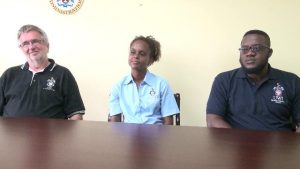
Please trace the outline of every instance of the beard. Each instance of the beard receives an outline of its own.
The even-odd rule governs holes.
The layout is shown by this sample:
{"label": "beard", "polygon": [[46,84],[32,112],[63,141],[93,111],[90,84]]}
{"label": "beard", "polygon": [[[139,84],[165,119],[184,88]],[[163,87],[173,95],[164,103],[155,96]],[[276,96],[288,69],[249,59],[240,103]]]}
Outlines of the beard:
{"label": "beard", "polygon": [[245,66],[242,62],[240,58],[239,61],[243,70],[248,74],[260,74],[263,70],[268,64],[268,58],[265,58],[267,59],[263,62],[257,65],[256,67],[250,68],[245,67]]}

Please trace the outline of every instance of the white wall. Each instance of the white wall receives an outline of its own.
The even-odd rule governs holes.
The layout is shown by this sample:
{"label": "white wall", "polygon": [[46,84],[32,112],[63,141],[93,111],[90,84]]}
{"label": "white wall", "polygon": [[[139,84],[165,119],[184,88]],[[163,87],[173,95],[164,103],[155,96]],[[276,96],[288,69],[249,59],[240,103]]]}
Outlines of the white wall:
{"label": "white wall", "polygon": [[167,79],[175,92],[181,93],[182,125],[195,126],[205,126],[205,108],[212,82],[216,74],[223,71],[233,69],[239,66],[238,59],[239,55],[238,48],[243,34],[250,29],[262,29],[270,35],[274,52],[270,62],[272,66],[299,74],[300,70],[297,50],[299,45],[297,41],[299,36],[300,24],[298,20],[300,1],[294,0],[255,0],[251,1],[245,0],[212,0],[208,1],[200,0],[85,0],[81,9],[73,15],[62,15],[55,11],[47,0],[12,0],[8,1],[0,0],[1,4],[0,17],[1,21],[0,42],[0,73],[9,67],[21,64],[26,60],[17,47],[16,35],[19,28],[25,24],[34,24],[45,30],[49,37],[50,49],[49,57],[55,59],[57,63],[67,67],[71,70],[77,80],[86,108],[85,120],[106,121],[108,109],[108,97],[110,89],[115,82],[130,71],[127,61],[129,43],[137,35],[152,35],[162,43],[162,60],[150,67],[151,71]]}

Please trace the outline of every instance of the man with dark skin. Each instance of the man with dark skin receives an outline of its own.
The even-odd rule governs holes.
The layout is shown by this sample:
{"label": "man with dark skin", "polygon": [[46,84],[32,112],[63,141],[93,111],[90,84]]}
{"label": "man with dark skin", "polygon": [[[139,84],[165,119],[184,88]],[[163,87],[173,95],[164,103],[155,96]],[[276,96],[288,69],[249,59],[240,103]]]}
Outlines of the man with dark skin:
{"label": "man with dark skin", "polygon": [[207,114],[206,118],[208,127],[221,128],[240,128],[260,130],[274,130],[278,131],[283,130],[296,130],[296,132],[300,132],[299,128],[294,129],[294,123],[297,127],[300,122],[300,82],[299,77],[294,74],[276,69],[271,67],[268,61],[273,52],[269,36],[264,32],[260,30],[250,30],[244,34],[239,50],[240,52],[240,60],[241,68],[236,69],[219,74],[215,79],[208,101],[206,110]]}

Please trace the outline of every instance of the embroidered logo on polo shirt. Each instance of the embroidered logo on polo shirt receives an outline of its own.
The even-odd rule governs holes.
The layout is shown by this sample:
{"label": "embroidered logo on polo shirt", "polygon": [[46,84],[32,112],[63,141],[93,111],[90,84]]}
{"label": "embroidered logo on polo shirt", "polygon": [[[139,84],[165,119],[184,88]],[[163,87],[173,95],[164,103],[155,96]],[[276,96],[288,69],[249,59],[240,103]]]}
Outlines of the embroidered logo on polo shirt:
{"label": "embroidered logo on polo shirt", "polygon": [[284,103],[284,99],[282,94],[283,94],[284,89],[278,82],[277,85],[274,87],[273,88],[274,94],[272,99],[270,100],[272,101],[279,104]]}
{"label": "embroidered logo on polo shirt", "polygon": [[152,89],[149,94],[152,96],[156,95],[155,94],[155,92],[153,88]]}
{"label": "embroidered logo on polo shirt", "polygon": [[54,87],[56,82],[54,78],[52,76],[51,78],[47,80],[47,87],[43,89],[47,90],[56,91],[52,88]]}

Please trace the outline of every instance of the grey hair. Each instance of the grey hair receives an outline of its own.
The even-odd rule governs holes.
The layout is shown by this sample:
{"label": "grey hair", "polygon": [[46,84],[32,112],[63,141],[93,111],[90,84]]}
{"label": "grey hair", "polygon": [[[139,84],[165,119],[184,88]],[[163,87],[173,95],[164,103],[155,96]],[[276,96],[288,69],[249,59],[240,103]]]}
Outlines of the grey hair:
{"label": "grey hair", "polygon": [[29,25],[24,25],[18,30],[17,39],[19,40],[20,37],[22,33],[26,33],[31,31],[35,31],[39,33],[40,34],[43,41],[48,47],[49,45],[49,43],[47,35],[42,29],[34,25],[33,25],[27,24]]}

